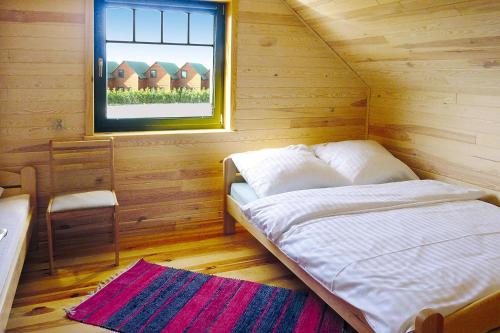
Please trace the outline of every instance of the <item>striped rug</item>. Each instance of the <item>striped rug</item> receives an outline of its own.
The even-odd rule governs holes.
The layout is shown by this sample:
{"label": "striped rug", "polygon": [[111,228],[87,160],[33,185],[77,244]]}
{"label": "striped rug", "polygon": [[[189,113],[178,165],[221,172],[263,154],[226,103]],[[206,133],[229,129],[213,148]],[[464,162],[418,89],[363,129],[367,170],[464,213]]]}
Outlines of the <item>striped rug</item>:
{"label": "striped rug", "polygon": [[268,286],[256,283],[219,277],[166,267],[141,260],[73,309],[68,311],[67,317],[73,320],[121,332],[139,333],[144,332],[235,332],[249,333],[264,332],[319,332],[323,333],[330,332],[340,333],[354,332],[339,316],[314,295],[306,292],[297,292],[287,289]]}

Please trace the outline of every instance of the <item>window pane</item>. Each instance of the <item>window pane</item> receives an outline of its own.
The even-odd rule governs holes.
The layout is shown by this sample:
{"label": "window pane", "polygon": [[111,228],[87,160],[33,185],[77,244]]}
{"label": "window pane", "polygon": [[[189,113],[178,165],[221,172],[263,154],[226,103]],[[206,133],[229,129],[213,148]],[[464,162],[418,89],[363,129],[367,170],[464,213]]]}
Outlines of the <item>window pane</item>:
{"label": "window pane", "polygon": [[147,42],[161,42],[161,15],[160,11],[154,10],[144,10],[136,9],[136,41]]}
{"label": "window pane", "polygon": [[127,44],[107,43],[108,68],[112,62],[118,67],[110,74],[108,69],[107,119],[142,118],[174,118],[211,117],[213,113],[212,102],[212,81],[213,47],[208,47]]}
{"label": "window pane", "polygon": [[178,11],[164,11],[164,42],[177,43],[187,43],[188,25],[188,17],[187,13],[182,12]]}
{"label": "window pane", "polygon": [[106,13],[106,40],[128,41],[132,41],[133,37],[133,13],[131,9],[121,8],[107,8]]}
{"label": "window pane", "polygon": [[198,14],[190,14],[190,43],[199,44],[213,44],[214,38],[214,15]]}

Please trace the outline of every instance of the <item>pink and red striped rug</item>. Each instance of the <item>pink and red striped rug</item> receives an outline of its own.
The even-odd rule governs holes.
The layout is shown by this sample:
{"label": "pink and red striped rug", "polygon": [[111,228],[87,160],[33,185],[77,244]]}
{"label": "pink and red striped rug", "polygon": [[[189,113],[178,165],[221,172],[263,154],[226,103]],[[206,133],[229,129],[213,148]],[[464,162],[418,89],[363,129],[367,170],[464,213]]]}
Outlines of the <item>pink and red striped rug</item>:
{"label": "pink and red striped rug", "polygon": [[165,267],[141,260],[133,266],[79,305],[67,313],[69,319],[121,332],[133,333],[152,332],[240,332],[244,333],[269,332],[295,332],[306,333],[310,332],[327,333],[355,332],[344,321],[323,302],[314,295],[250,282],[224,278]]}

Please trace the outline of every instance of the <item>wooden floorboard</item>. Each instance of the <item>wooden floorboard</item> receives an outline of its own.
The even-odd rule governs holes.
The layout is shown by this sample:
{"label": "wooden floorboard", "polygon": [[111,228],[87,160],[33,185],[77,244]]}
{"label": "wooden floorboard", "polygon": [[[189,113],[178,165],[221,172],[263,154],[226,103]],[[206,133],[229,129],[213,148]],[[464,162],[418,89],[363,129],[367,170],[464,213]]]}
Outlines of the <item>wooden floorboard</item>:
{"label": "wooden floorboard", "polygon": [[103,329],[66,320],[64,309],[77,305],[101,282],[123,270],[141,258],[158,264],[226,277],[248,280],[293,289],[305,289],[305,286],[243,229],[239,229],[234,236],[222,236],[221,222],[210,224],[202,230],[185,230],[164,232],[153,235],[136,236],[132,238],[125,238],[122,243],[120,267],[112,267],[113,255],[112,246],[105,244],[86,244],[83,239],[74,241],[73,245],[56,245],[56,260],[57,274],[51,277],[48,273],[46,245],[42,244],[38,251],[30,253],[25,265],[7,327],[7,332],[49,332],[54,333],[65,332],[106,332]]}

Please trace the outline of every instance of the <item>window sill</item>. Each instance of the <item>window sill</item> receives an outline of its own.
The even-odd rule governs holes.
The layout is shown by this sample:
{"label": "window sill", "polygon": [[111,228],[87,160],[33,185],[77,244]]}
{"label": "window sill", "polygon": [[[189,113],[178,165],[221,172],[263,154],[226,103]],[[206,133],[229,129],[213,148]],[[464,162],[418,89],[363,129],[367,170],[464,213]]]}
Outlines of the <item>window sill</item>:
{"label": "window sill", "polygon": [[112,137],[118,138],[119,137],[125,137],[129,138],[136,137],[162,136],[181,135],[205,134],[209,134],[232,133],[236,131],[230,129],[201,129],[199,130],[177,130],[155,131],[150,131],[120,132],[98,133],[92,135],[84,136],[85,140],[102,139]]}

